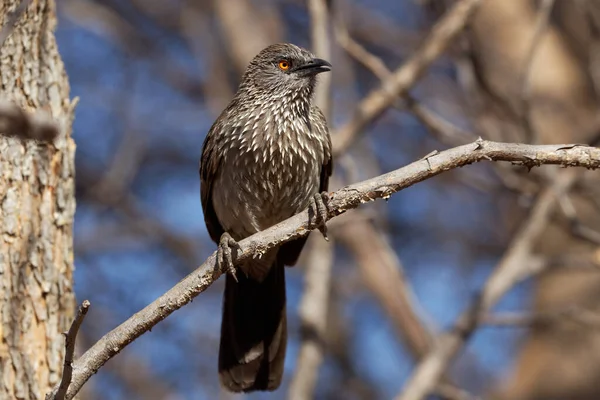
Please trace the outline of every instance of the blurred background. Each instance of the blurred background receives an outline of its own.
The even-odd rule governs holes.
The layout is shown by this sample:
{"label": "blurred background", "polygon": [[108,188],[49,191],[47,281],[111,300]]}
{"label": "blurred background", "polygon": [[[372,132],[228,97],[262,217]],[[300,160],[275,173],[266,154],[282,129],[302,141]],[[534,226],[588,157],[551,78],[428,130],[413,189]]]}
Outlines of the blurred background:
{"label": "blurred background", "polygon": [[[230,100],[248,61],[267,44],[285,41],[315,50],[311,32],[317,15],[326,18],[330,60],[334,67],[331,79],[328,117],[332,134],[351,119],[359,102],[417,51],[437,21],[457,2],[449,0],[339,0],[324,2],[297,0],[57,0],[59,24],[56,35],[74,96],[80,97],[75,119],[77,207],[75,222],[75,287],[78,300],[89,299],[94,306],[80,336],[82,350],[175,284],[217,248],[207,235],[200,206],[198,164],[203,139],[215,118]],[[385,202],[372,203],[330,222],[330,245],[314,234],[297,268],[287,269],[289,341],[284,381],[278,392],[247,395],[252,399],[277,399],[289,396],[302,343],[300,307],[305,291],[305,270],[311,262],[325,263],[331,277],[322,311],[327,311],[323,356],[313,397],[317,399],[387,399],[397,394],[436,335],[451,326],[459,314],[470,304],[504,254],[516,245],[517,235],[542,193],[564,174],[560,168],[543,167],[529,172],[521,167],[488,163],[452,171],[398,193]],[[463,31],[411,90],[365,128],[335,160],[332,190],[398,168],[437,150],[466,143],[478,138],[531,143],[598,143],[598,120],[600,2],[595,0],[486,0]],[[578,172],[570,180],[568,192],[556,198],[548,217],[540,221],[542,234],[529,239],[534,248],[521,259],[524,269],[535,263],[553,267],[515,285],[478,329],[439,385],[434,399],[579,400],[600,398],[600,341],[597,309],[600,298],[600,276],[594,269],[600,262],[600,189],[599,174]],[[187,307],[182,308],[111,360],[85,387],[85,399],[195,399],[240,398],[219,392],[217,361],[223,282],[221,278]],[[313,2],[327,5],[318,15]]]}

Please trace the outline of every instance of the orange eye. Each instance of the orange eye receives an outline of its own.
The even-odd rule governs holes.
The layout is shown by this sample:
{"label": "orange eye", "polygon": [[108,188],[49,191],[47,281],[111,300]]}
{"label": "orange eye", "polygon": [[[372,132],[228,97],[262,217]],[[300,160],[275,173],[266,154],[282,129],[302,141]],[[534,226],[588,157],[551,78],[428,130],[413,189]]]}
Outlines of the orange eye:
{"label": "orange eye", "polygon": [[284,60],[280,61],[278,65],[281,70],[286,71],[290,68],[290,63],[287,61]]}

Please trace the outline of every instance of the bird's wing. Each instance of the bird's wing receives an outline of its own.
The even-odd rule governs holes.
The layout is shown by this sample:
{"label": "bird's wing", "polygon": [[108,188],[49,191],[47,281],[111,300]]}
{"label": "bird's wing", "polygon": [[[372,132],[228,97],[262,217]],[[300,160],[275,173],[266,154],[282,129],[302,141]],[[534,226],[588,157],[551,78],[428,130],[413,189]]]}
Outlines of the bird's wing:
{"label": "bird's wing", "polygon": [[[329,179],[332,173],[333,167],[332,147],[330,135],[325,117],[319,108],[313,106],[311,112],[311,119],[312,124],[311,129],[314,129],[317,133],[321,134],[324,139],[324,147],[323,145],[324,157],[320,173],[320,181],[319,192],[323,192],[328,191],[329,183]],[[291,241],[282,245],[279,254],[280,260],[286,265],[290,266],[295,265],[308,237],[308,236]]]}
{"label": "bird's wing", "polygon": [[199,170],[200,176],[201,201],[202,205],[205,222],[208,232],[212,240],[218,243],[224,231],[218,219],[213,206],[212,197],[212,186],[216,179],[216,175],[221,162],[221,157],[216,147],[215,138],[216,131],[222,127],[217,122],[210,129],[205,139],[203,144]]}

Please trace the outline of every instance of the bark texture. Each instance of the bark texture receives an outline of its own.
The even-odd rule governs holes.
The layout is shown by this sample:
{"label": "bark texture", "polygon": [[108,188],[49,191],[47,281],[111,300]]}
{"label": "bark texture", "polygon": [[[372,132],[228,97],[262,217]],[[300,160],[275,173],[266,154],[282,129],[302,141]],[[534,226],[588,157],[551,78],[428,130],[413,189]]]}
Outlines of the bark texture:
{"label": "bark texture", "polygon": [[[43,399],[45,394],[60,379],[64,352],[64,339],[62,332],[67,330],[74,312],[72,230],[75,206],[74,189],[74,161],[75,145],[70,136],[73,116],[73,105],[69,99],[69,87],[64,67],[59,55],[53,31],[56,25],[55,3],[51,0],[32,0],[0,50],[0,72],[1,94],[27,111],[43,109],[55,119],[61,128],[59,136],[50,145],[0,136],[0,310],[0,399]],[[0,4],[0,22],[5,25],[9,14],[18,6],[21,0],[2,0]]]}

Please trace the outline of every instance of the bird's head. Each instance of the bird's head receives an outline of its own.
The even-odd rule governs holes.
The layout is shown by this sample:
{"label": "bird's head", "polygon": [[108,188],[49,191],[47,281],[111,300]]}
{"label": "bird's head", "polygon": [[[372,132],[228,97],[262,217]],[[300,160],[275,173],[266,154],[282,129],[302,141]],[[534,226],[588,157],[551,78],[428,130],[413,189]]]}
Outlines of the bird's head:
{"label": "bird's head", "polygon": [[270,95],[287,95],[292,94],[310,96],[314,87],[317,74],[331,70],[331,64],[327,61],[317,58],[309,51],[292,44],[285,43],[271,45],[262,50],[250,63],[243,77],[241,88],[266,93]]}

